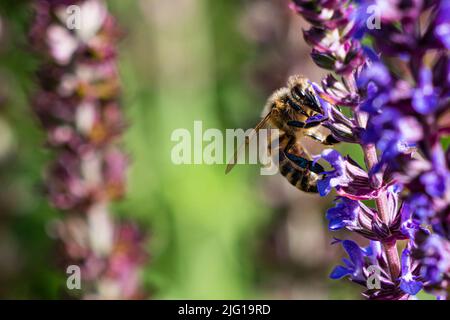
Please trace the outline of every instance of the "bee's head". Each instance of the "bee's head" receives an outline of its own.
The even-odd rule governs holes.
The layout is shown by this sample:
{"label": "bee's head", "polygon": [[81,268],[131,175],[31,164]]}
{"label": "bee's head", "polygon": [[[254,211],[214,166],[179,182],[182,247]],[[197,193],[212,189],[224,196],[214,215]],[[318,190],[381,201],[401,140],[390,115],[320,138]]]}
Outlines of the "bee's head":
{"label": "bee's head", "polygon": [[308,107],[312,110],[318,113],[322,113],[323,111],[316,92],[311,83],[308,79],[302,76],[291,76],[288,81],[288,85],[292,98],[300,104],[304,105]]}
{"label": "bee's head", "polygon": [[270,112],[274,113],[278,113],[283,112],[286,108],[286,102],[289,97],[289,89],[285,88],[281,88],[273,93],[268,99],[263,111],[263,116],[265,116]]}

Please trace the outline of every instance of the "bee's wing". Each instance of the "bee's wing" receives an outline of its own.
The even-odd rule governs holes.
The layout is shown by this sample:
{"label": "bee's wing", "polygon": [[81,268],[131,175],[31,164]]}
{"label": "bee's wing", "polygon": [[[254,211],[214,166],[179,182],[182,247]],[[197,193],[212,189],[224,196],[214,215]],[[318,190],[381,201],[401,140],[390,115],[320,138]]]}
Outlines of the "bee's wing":
{"label": "bee's wing", "polygon": [[227,174],[233,169],[236,164],[238,159],[238,155],[242,152],[249,143],[257,134],[261,128],[265,126],[267,122],[270,118],[272,114],[270,111],[254,128],[249,136],[245,137],[245,141],[239,147],[235,152],[232,159],[229,161],[225,171],[225,174]]}

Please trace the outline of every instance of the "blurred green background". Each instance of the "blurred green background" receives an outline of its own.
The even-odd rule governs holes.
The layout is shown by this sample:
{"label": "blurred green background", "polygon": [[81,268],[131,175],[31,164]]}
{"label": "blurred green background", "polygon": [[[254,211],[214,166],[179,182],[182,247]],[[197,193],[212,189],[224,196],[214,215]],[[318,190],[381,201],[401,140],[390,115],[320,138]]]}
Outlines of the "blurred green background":
{"label": "blurred green background", "polygon": [[[129,125],[122,146],[131,156],[127,197],[113,208],[118,215],[135,219],[151,235],[147,247],[151,257],[143,272],[143,281],[150,298],[203,299],[281,298],[292,299],[343,299],[358,298],[358,288],[346,281],[334,282],[328,279],[328,274],[343,252],[329,246],[333,235],[327,230],[324,213],[331,200],[303,194],[292,187],[279,176],[270,177],[260,176],[258,166],[238,166],[229,176],[224,174],[225,165],[174,165],[170,158],[170,150],[176,144],[169,139],[176,128],[185,128],[191,131],[195,120],[203,120],[203,128],[250,128],[257,122],[266,98],[273,90],[283,85],[289,74],[301,73],[316,81],[324,74],[311,63],[300,31],[305,24],[287,9],[287,1],[281,0],[111,0],[107,3],[126,32],[119,49],[123,96],[123,106]],[[52,299],[60,297],[65,275],[53,264],[54,247],[47,231],[49,223],[60,214],[48,205],[41,191],[42,171],[52,154],[43,147],[44,138],[30,109],[28,97],[34,91],[33,74],[38,62],[27,49],[26,31],[32,13],[26,2],[1,3],[3,33],[0,49],[0,180],[3,186],[0,199],[0,296],[8,298],[35,298]],[[320,147],[312,144],[310,149],[320,153]],[[358,158],[357,151],[347,149]]]}

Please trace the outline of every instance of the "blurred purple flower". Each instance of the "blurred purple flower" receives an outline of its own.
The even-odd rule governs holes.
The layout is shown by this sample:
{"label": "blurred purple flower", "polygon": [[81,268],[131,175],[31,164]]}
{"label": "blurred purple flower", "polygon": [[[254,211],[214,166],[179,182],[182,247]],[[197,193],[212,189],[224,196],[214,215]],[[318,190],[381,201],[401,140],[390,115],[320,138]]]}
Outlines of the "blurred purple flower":
{"label": "blurred purple flower", "polygon": [[[365,30],[367,36],[371,37],[374,43],[375,50],[403,66],[401,73],[395,65],[377,63],[366,67],[362,73],[358,83],[360,89],[367,93],[367,98],[363,105],[364,110],[370,113],[367,130],[363,135],[363,142],[375,144],[381,153],[381,163],[375,168],[375,172],[385,168],[394,179],[401,181],[404,186],[402,212],[402,232],[410,238],[410,245],[413,255],[407,259],[420,266],[424,288],[431,292],[436,292],[436,287],[446,287],[444,276],[440,277],[441,284],[436,284],[436,274],[448,274],[448,270],[429,267],[448,259],[449,251],[436,249],[446,247],[449,240],[448,234],[445,230],[449,229],[448,210],[450,203],[449,191],[450,181],[449,163],[445,158],[440,139],[449,132],[445,117],[450,106],[449,95],[449,72],[448,41],[449,31],[448,1],[426,1],[416,0],[407,4],[395,1],[383,2],[384,7],[390,10],[382,10],[381,29],[375,30]],[[429,14],[428,24],[423,26],[418,25],[427,10]],[[361,5],[360,10],[369,4],[380,4],[380,1],[366,1]],[[412,281],[413,286],[408,288],[413,291],[420,286]],[[429,233],[425,227],[432,229],[434,233]],[[429,254],[432,252],[442,252],[437,255]]]}
{"label": "blurred purple flower", "polygon": [[413,251],[413,256],[420,261],[421,270],[421,275],[426,281],[425,285],[428,290],[429,291],[439,296],[447,296],[450,289],[450,242],[437,234],[431,234],[426,231],[420,231],[416,237],[416,247]]}
{"label": "blurred purple flower", "polygon": [[429,114],[435,111],[438,106],[438,94],[433,87],[432,78],[432,71],[426,68],[420,70],[418,87],[413,91],[412,104],[415,110],[421,114]]}

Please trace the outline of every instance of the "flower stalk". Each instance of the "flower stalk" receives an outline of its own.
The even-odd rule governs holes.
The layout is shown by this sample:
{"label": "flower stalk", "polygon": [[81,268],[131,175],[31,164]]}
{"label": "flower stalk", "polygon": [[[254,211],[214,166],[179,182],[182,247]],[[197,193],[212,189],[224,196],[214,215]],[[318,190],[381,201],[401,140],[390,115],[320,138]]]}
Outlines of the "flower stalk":
{"label": "flower stalk", "polygon": [[110,207],[112,202],[120,200],[125,192],[128,157],[124,154],[119,145],[125,123],[120,104],[120,82],[117,69],[116,46],[121,34],[115,19],[108,10],[103,0],[40,0],[34,2],[35,16],[30,32],[30,39],[34,50],[41,58],[42,63],[37,74],[39,88],[32,101],[33,109],[46,133],[48,147],[54,151],[55,159],[48,168],[46,175],[47,180],[46,187],[49,199],[53,206],[65,213],[63,218],[55,224],[54,233],[58,239],[64,267],[74,265],[79,267],[83,283],[83,298],[93,298],[134,299],[143,297],[138,274],[147,257],[142,247],[145,239],[134,223],[114,219]]}
{"label": "flower stalk", "polygon": [[[324,172],[324,177],[318,184],[319,193],[324,197],[334,188],[339,196],[335,207],[327,211],[331,231],[345,228],[371,240],[371,245],[365,249],[348,240],[337,240],[349,254],[350,260],[344,260],[345,266],[338,266],[330,273],[333,280],[347,276],[354,282],[365,286],[375,266],[381,273],[381,288],[369,288],[363,294],[370,299],[411,299],[423,288],[440,297],[448,297],[450,290],[450,148],[444,151],[440,140],[449,134],[450,83],[448,50],[450,46],[448,1],[432,0],[407,3],[377,0],[352,1],[348,0],[293,0],[291,7],[313,26],[304,32],[305,41],[312,46],[311,57],[317,65],[332,72],[322,82],[322,86],[314,85],[321,99],[327,120],[324,124],[339,142],[359,144],[362,148],[367,171],[362,169],[350,156],[342,157],[336,150],[326,149],[316,160],[322,159],[330,163],[334,170]],[[368,6],[378,6],[379,28],[368,27]],[[397,246],[398,240],[409,240],[400,258]],[[374,208],[368,207],[360,201],[372,199],[376,203]],[[419,25],[423,16],[430,17],[424,27]],[[350,117],[340,112],[341,108],[348,108]]]}
{"label": "flower stalk", "polygon": [[[396,279],[400,274],[400,261],[396,241],[391,241],[387,242],[383,242],[383,246],[385,251],[390,272],[391,279]],[[376,208],[383,222],[387,225],[389,225],[389,211],[386,191],[381,191],[378,197],[375,198]],[[364,155],[366,166],[370,172],[376,166],[378,162],[378,158],[375,145],[373,144],[363,144],[362,148]],[[382,186],[382,180],[379,175],[374,174],[371,183],[376,190]],[[355,113],[356,123],[361,127],[365,126],[361,115],[361,111],[356,111]]]}

